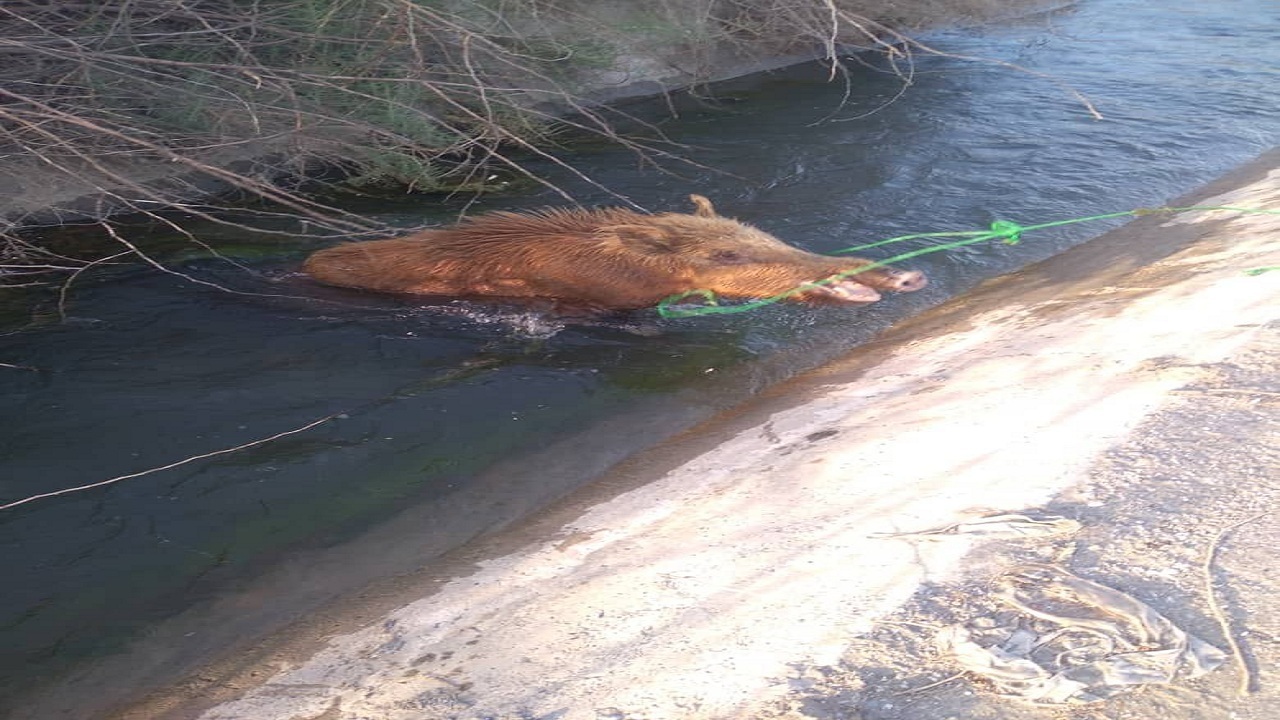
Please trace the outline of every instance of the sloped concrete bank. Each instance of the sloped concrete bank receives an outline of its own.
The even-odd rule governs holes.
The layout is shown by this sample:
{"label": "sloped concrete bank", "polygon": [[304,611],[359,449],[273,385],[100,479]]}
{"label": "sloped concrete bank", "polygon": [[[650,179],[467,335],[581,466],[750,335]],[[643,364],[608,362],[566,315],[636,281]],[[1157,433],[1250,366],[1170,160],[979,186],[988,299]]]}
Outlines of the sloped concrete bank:
{"label": "sloped concrete bank", "polygon": [[[981,288],[900,326],[837,363],[777,387],[752,404],[623,464],[597,483],[516,530],[458,555],[455,566],[401,579],[374,599],[357,600],[119,715],[128,718],[201,718],[205,720],[495,718],[621,718],[1052,717],[1053,711],[983,697],[983,688],[960,678],[920,693],[903,692],[946,677],[956,667],[929,649],[922,628],[978,599],[990,574],[1016,561],[1054,561],[1121,586],[1222,649],[1231,631],[1257,691],[1241,699],[1232,694],[1240,670],[1231,665],[1174,692],[1111,701],[1087,717],[1272,718],[1279,707],[1276,521],[1273,515],[1280,465],[1277,419],[1280,272],[1246,274],[1247,269],[1280,265],[1280,215],[1210,212],[1143,217],[1086,245]],[[951,525],[995,512],[1036,512],[1047,508],[1083,522],[1079,536],[1024,548],[956,533],[926,543],[894,534]],[[1178,203],[1280,209],[1280,149]],[[1204,571],[1227,593],[1220,623],[1214,623]],[[884,628],[910,626],[915,635],[893,639]],[[1221,553],[1219,565],[1203,561],[1210,544]]]}

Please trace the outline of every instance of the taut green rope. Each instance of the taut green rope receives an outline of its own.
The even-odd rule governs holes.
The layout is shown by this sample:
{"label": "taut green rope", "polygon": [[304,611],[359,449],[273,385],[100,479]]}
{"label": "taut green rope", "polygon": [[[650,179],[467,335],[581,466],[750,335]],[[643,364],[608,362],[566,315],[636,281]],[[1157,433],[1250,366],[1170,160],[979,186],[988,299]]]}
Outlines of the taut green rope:
{"label": "taut green rope", "polygon": [[[1188,212],[1227,211],[1241,213],[1280,215],[1280,210],[1271,210],[1225,206],[1189,206],[1175,207],[1142,208],[1023,226],[1007,220],[994,221],[989,230],[919,233],[899,236],[842,249],[836,253],[850,253],[915,239],[928,238],[961,238],[950,242],[906,252],[828,278],[803,285],[774,296],[732,305],[719,305],[714,292],[707,290],[695,290],[664,298],[656,307],[663,318],[683,318],[704,315],[741,313],[774,304],[805,292],[809,287],[834,283],[866,271],[928,254],[993,240],[1000,240],[1008,244],[1017,244],[1026,232],[1098,220],[1159,214],[1174,214]],[[678,309],[672,306],[694,296],[703,298],[709,305]],[[1275,266],[1247,269],[1246,274],[1257,275],[1280,268]]]}

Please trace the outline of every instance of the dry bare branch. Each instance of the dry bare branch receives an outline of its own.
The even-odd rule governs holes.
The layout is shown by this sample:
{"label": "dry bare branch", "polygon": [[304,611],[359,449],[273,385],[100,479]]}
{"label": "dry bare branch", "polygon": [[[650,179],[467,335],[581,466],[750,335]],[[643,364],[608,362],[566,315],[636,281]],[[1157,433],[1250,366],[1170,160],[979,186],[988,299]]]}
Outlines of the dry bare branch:
{"label": "dry bare branch", "polygon": [[[569,193],[529,169],[530,160],[550,163],[587,184],[601,185],[563,158],[556,145],[568,133],[602,136],[633,150],[641,162],[664,168],[692,162],[654,126],[591,101],[600,74],[637,52],[635,31],[622,31],[576,0],[504,0],[500,2],[423,2],[412,0],[283,0],[267,3],[226,0],[104,0],[100,2],[9,1],[0,5],[0,164],[9,163],[96,196],[92,204],[67,211],[93,221],[121,212],[141,212],[180,231],[180,225],[158,211],[178,205],[196,217],[258,233],[369,236],[392,229],[299,191],[291,184],[317,166],[342,169],[346,187],[386,185],[413,190],[482,189],[491,175],[524,177],[569,198]],[[944,18],[937,0],[657,0],[630,8],[650,32],[691,62],[691,83],[710,73],[712,49],[729,47],[763,56],[801,51],[825,54],[835,79],[849,49],[878,49],[909,86],[912,53],[941,53],[908,37],[912,28]],[[0,282],[22,285],[41,272],[73,270],[95,259],[50,259],[21,233],[23,226],[60,219],[49,214],[0,218]],[[219,187],[243,193],[299,220],[307,232],[257,228],[192,202]],[[978,13],[1008,5],[989,0],[949,0],[948,8]],[[619,119],[638,129],[633,136],[617,131]]]}

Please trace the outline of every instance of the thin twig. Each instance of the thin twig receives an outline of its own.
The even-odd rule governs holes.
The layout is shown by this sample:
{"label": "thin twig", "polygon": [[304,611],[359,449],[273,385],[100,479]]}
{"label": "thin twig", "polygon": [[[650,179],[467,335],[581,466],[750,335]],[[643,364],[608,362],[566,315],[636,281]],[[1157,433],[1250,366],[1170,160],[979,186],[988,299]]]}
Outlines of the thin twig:
{"label": "thin twig", "polygon": [[121,254],[133,254],[162,273],[177,277],[187,282],[207,287],[230,294],[251,297],[300,300],[349,307],[362,307],[340,302],[311,297],[272,293],[262,293],[232,289],[220,284],[198,278],[168,267],[144,252],[135,245],[120,235],[110,223],[104,222],[100,224],[110,237],[130,249]]}
{"label": "thin twig", "polygon": [[1204,562],[1201,567],[1207,598],[1211,613],[1218,623],[1230,647],[1231,652],[1240,672],[1240,681],[1237,691],[1238,696],[1244,697],[1252,693],[1256,687],[1252,670],[1233,631],[1231,623],[1214,591],[1213,564],[1220,545],[1227,534],[1239,527],[1268,515],[1269,511],[1254,515],[1221,528],[1216,533],[1208,546]]}
{"label": "thin twig", "polygon": [[334,413],[308,423],[300,427],[236,446],[193,456],[165,465],[88,484],[34,495],[15,501],[0,506],[0,510],[7,510],[33,501],[87,490],[104,486],[174,468],[200,460],[240,451],[246,449],[265,444],[283,437],[301,433],[343,415],[345,413]]}
{"label": "thin twig", "polygon": [[67,317],[68,294],[72,285],[82,273],[100,264],[105,264],[115,259],[136,253],[134,250],[126,250],[118,253],[91,261],[80,267],[70,274],[61,285],[59,289],[57,308],[60,318],[65,321]]}
{"label": "thin twig", "polygon": [[962,671],[938,681],[921,686],[894,693],[893,696],[900,696],[916,694],[942,685],[964,677],[965,673]]}

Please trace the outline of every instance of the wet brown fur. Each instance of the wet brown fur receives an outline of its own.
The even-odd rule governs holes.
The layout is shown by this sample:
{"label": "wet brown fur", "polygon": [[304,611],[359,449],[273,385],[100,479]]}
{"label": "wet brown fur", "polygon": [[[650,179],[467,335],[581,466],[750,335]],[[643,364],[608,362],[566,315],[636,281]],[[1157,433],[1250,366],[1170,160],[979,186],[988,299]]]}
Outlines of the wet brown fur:
{"label": "wet brown fur", "polygon": [[[549,300],[564,305],[603,309],[628,309],[652,306],[669,296],[694,290],[709,290],[725,298],[752,298],[773,296],[825,278],[854,271],[870,262],[864,259],[816,255],[788,245],[750,225],[717,215],[708,199],[694,194],[695,214],[667,213],[647,215],[624,209],[549,209],[526,213],[496,212],[467,219],[452,227],[424,231],[401,238],[341,245],[312,254],[302,269],[314,279],[327,284],[382,292],[477,298],[484,297]],[[853,278],[866,287],[893,290],[917,289],[903,275],[922,276],[879,267]],[[797,297],[803,300],[833,300],[828,293],[812,292]],[[876,294],[867,290],[861,301],[875,300]]]}

